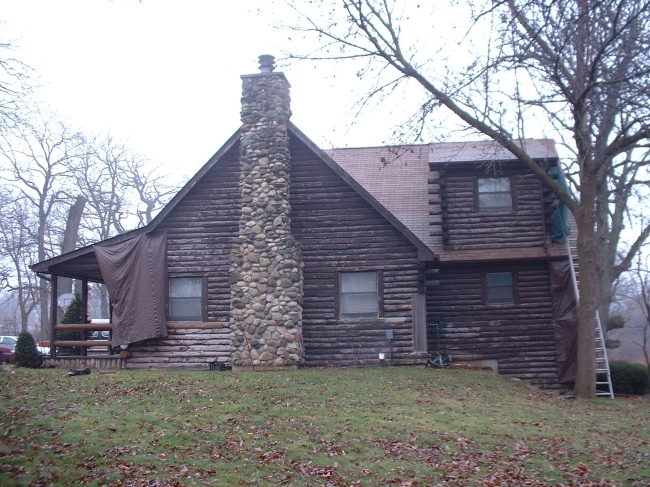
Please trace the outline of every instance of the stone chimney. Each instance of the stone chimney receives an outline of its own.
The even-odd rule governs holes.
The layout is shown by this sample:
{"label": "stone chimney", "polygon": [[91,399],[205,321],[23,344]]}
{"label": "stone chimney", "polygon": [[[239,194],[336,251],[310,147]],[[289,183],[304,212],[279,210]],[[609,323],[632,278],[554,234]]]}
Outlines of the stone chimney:
{"label": "stone chimney", "polygon": [[260,59],[260,73],[241,76],[243,83],[240,144],[240,191],[242,210],[240,219],[238,243],[233,248],[230,259],[231,306],[230,314],[232,370],[254,370],[295,368],[304,361],[304,349],[302,342],[303,263],[300,249],[291,233],[290,218],[290,173],[291,165],[288,130],[290,111],[289,83],[282,72],[274,72],[274,56],[262,55]]}

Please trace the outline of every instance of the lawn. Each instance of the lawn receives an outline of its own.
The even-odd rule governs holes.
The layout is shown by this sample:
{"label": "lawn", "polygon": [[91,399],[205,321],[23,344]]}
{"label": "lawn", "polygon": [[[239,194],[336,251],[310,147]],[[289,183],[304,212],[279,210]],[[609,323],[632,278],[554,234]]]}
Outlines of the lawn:
{"label": "lawn", "polygon": [[611,485],[650,486],[650,401],[647,397],[579,401],[562,399],[487,372],[410,368],[309,370],[254,373],[167,371],[120,371],[114,374],[68,377],[65,370],[28,370],[5,365],[0,372],[0,486],[44,485],[171,486],[209,485],[300,486],[398,486]]}

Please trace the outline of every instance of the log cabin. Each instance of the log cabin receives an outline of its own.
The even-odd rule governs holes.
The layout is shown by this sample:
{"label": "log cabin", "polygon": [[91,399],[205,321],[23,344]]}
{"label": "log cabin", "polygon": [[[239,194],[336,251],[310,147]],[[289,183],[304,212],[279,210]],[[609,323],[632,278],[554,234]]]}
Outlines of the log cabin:
{"label": "log cabin", "polygon": [[[290,121],[289,84],[283,73],[274,71],[272,56],[260,56],[260,73],[244,76],[240,127],[148,226],[32,265],[32,269],[52,284],[52,335],[67,326],[56,323],[57,277],[69,278],[106,284],[111,297],[111,349],[121,353],[96,364],[133,368],[173,367],[199,369],[225,365],[236,370],[274,370],[300,367],[424,365],[434,356],[451,356],[454,362],[488,366],[502,374],[551,388],[570,381],[575,320],[562,304],[566,296],[567,246],[551,229],[558,216],[558,203],[513,155],[489,141],[327,150],[320,149]],[[535,160],[549,171],[557,170],[558,156],[551,140],[521,140]],[[49,366],[71,366],[52,346]],[[74,329],[95,330],[101,325],[86,325],[85,320]]]}

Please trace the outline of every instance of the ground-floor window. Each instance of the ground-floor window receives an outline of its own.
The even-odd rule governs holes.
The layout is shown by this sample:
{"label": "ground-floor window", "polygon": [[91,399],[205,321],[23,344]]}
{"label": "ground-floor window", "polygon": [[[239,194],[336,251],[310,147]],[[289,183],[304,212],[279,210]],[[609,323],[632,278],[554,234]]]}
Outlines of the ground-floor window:
{"label": "ground-floor window", "polygon": [[515,303],[515,282],[512,272],[495,272],[486,274],[486,301],[488,304],[509,303]]}
{"label": "ground-floor window", "polygon": [[381,316],[381,273],[375,271],[370,272],[351,272],[339,273],[339,316],[343,318],[371,318]]}
{"label": "ground-floor window", "polygon": [[183,277],[181,278],[169,278],[169,284],[168,319],[172,321],[203,321],[203,292],[204,286],[202,277]]}

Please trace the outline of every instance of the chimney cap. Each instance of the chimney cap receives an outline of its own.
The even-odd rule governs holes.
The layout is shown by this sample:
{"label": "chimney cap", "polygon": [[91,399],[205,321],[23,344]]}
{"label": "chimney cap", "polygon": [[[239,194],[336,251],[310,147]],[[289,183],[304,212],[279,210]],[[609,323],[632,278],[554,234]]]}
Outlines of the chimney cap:
{"label": "chimney cap", "polygon": [[265,54],[259,56],[259,68],[261,73],[268,73],[273,72],[275,68],[274,61],[275,57],[271,55]]}

